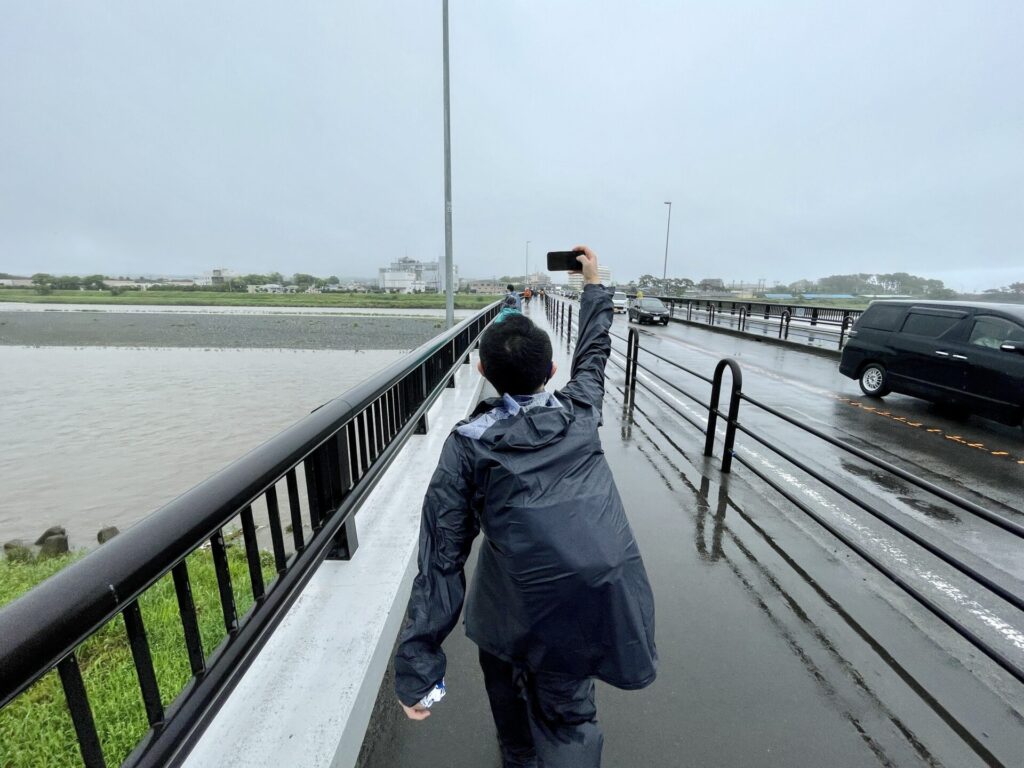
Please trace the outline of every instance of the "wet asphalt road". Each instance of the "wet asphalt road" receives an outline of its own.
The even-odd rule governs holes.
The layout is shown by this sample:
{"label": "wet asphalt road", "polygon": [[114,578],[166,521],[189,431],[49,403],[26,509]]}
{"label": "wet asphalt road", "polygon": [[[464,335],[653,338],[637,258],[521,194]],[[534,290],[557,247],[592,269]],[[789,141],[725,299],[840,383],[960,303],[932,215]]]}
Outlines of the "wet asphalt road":
{"label": "wet asphalt road", "polygon": [[[700,455],[704,437],[643,391],[632,415],[622,410],[622,371],[610,364],[602,441],[649,571],[657,603],[658,680],[645,691],[623,692],[599,684],[598,711],[606,736],[604,766],[943,766],[1024,765],[1024,686],[999,669],[908,596],[740,466],[730,475],[720,474],[721,441],[712,460]],[[952,421],[907,398],[887,398],[884,416],[858,406],[856,384],[840,377],[829,360],[685,326],[643,328],[642,345],[709,375],[720,356],[733,355],[744,367],[745,391],[847,440],[865,446],[1020,520],[1018,464],[944,436],[993,445],[1020,438],[994,424]],[[1020,590],[1020,545],[884,476],[763,417],[741,414],[752,426],[893,512]],[[401,720],[368,762],[371,768],[414,765],[496,766],[500,763],[473,646],[457,628],[444,646],[449,658],[449,696],[425,724]],[[879,553],[912,572],[924,563],[931,580],[949,575],[868,521],[850,504],[822,491],[742,436],[737,447],[768,462],[778,477],[845,523]],[[1020,616],[997,601],[970,592],[958,616],[990,630],[987,638],[1024,662],[1011,633],[1024,629]],[[625,336],[626,320],[617,317],[614,331]],[[951,578],[946,583],[953,591],[969,589]],[[706,384],[691,389],[706,400]]]}

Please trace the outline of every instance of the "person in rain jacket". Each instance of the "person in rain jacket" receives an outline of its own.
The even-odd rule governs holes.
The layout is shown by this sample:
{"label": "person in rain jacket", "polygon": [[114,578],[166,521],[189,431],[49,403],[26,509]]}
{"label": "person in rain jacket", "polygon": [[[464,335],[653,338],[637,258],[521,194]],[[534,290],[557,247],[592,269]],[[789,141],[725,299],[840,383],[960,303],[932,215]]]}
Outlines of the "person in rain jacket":
{"label": "person in rain jacket", "polygon": [[645,687],[655,679],[654,603],[645,568],[602,448],[598,435],[613,313],[610,293],[599,283],[596,255],[578,246],[585,283],[579,315],[579,335],[569,384],[553,394],[543,389],[555,371],[549,336],[519,312],[505,308],[480,341],[480,370],[501,396],[482,402],[471,417],[457,425],[447,439],[423,503],[418,566],[395,661],[397,696],[410,719],[424,719],[430,713],[420,702],[446,674],[446,658],[441,645],[458,620],[465,596],[464,566],[477,532],[485,534],[465,608],[465,633],[477,646],[505,766],[599,767],[603,737],[596,720],[594,677],[625,690]]}
{"label": "person in rain jacket", "polygon": [[506,294],[503,300],[503,307],[511,308],[522,311],[522,298],[515,290],[514,286],[512,284],[508,284],[506,288]]}

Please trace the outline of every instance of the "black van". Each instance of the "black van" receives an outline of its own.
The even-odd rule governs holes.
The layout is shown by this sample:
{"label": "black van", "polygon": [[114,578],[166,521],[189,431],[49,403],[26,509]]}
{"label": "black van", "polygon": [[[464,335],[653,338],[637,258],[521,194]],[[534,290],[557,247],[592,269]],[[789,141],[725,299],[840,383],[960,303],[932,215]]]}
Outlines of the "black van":
{"label": "black van", "polygon": [[897,392],[963,408],[979,415],[1009,424],[1024,425],[1024,306],[975,302],[886,301],[873,301],[856,322],[842,354],[839,372],[858,381],[862,390],[868,397],[882,397],[890,392]]}

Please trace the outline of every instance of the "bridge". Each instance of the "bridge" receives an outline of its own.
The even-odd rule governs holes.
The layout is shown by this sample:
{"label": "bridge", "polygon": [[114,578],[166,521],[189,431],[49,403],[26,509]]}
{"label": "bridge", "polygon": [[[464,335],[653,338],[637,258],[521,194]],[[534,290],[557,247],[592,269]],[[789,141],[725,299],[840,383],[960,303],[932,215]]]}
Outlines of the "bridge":
{"label": "bridge", "polygon": [[[657,603],[660,678],[644,692],[624,692],[599,685],[597,710],[606,734],[606,766],[1024,766],[1024,560],[1021,556],[1024,450],[1015,431],[981,422],[963,422],[906,397],[867,403],[825,356],[740,335],[750,309],[693,306],[674,309],[675,324],[650,330],[616,319],[601,437],[648,568]],[[488,391],[474,368],[476,340],[497,311],[492,305],[345,394],[0,611],[0,705],[30,713],[33,687],[55,670],[67,705],[66,741],[83,765],[294,766],[498,766],[500,761],[474,649],[457,628],[447,642],[449,695],[423,724],[404,720],[394,702],[388,665],[413,573],[419,504],[445,434]],[[110,752],[106,734],[119,727],[90,705],[88,673],[83,676],[77,655],[112,621],[121,622],[138,689],[135,748],[124,754]],[[181,673],[175,683],[156,675],[157,646],[147,629],[147,594],[173,589],[180,617]],[[525,311],[553,336],[562,385],[570,368],[577,305],[550,297]],[[819,318],[758,318],[764,336],[778,339],[791,320],[814,335]],[[193,588],[208,562],[216,583],[217,604],[201,605]],[[224,630],[210,639],[200,627],[204,612],[216,611]],[[0,738],[0,766],[14,766],[10,741]]]}

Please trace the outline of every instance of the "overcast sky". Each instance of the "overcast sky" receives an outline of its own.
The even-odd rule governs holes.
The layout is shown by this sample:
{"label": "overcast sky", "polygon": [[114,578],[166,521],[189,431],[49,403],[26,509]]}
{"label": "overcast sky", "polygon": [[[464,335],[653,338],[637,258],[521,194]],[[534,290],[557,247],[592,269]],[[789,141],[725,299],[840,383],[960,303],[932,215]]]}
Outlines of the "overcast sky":
{"label": "overcast sky", "polygon": [[[959,2],[647,2],[451,0],[454,251],[462,277],[522,273],[527,239],[533,267],[546,251],[589,242],[620,281],[663,270],[667,206],[673,200],[668,274],[693,278],[793,280],[837,273],[905,271],[943,279],[955,289],[988,288],[1024,278],[1024,2]],[[444,249],[440,0],[278,1],[7,0],[0,25],[0,272],[198,273],[221,266],[236,270],[374,276],[377,267],[403,255],[436,260]]]}

